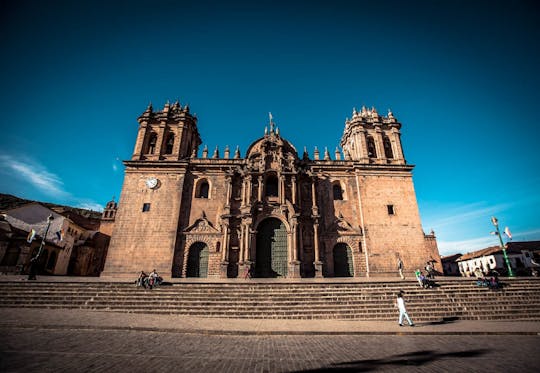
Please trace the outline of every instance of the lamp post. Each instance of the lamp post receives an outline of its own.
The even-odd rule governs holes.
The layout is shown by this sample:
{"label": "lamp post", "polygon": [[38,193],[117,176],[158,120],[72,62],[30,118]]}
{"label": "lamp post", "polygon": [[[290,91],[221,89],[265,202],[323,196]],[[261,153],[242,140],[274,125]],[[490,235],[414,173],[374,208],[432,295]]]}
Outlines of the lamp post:
{"label": "lamp post", "polygon": [[40,256],[44,246],[45,242],[51,223],[54,218],[52,214],[48,216],[47,221],[47,226],[45,232],[45,233],[42,237],[42,239],[37,253],[30,261],[30,268],[29,273],[28,280],[35,280],[36,278],[36,274],[38,262]]}
{"label": "lamp post", "polygon": [[514,277],[514,274],[511,267],[502,238],[500,232],[498,223],[498,219],[492,215],[491,220],[493,225],[495,226],[497,235],[498,235],[500,241],[500,245],[502,249],[504,258],[506,264],[508,269],[508,273],[510,277]]}

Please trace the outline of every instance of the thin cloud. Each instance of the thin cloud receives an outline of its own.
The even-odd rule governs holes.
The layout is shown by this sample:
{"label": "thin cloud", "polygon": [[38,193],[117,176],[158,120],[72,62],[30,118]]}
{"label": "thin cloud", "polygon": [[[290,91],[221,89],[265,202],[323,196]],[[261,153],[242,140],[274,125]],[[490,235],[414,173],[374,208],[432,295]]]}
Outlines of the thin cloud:
{"label": "thin cloud", "polygon": [[475,203],[471,204],[465,205],[452,209],[445,210],[445,216],[431,222],[430,226],[438,227],[438,228],[464,222],[473,220],[482,217],[490,217],[494,214],[501,212],[512,206],[512,204],[508,203],[494,205],[488,206],[484,206],[484,203]]}
{"label": "thin cloud", "polygon": [[103,206],[93,201],[89,201],[85,199],[75,197],[64,189],[64,184],[59,176],[49,171],[43,166],[37,162],[28,158],[22,157],[15,158],[9,155],[4,154],[0,154],[0,172],[9,174],[13,174],[33,186],[42,193],[52,197],[62,204],[66,204],[95,211],[103,211]]}
{"label": "thin cloud", "polygon": [[103,211],[103,206],[97,203],[93,202],[81,202],[83,203],[79,203],[76,207],[89,210],[101,212]]}
{"label": "thin cloud", "polygon": [[13,172],[19,177],[32,185],[45,194],[59,198],[66,198],[71,195],[63,189],[63,182],[59,176],[48,171],[45,167],[34,161],[30,160],[23,160],[15,159],[8,155],[0,155],[0,166],[6,169],[7,172]]}
{"label": "thin cloud", "polygon": [[[488,235],[466,240],[454,241],[438,241],[439,251],[441,255],[449,255],[457,253],[461,253],[463,254],[492,246],[496,246],[500,245],[500,239],[495,235]],[[540,229],[533,229],[528,231],[518,232],[513,232],[513,237],[512,241],[520,241],[540,239]],[[504,241],[512,242],[505,238]]]}
{"label": "thin cloud", "polygon": [[466,240],[454,241],[437,241],[439,251],[441,255],[449,255],[457,253],[461,253],[464,254],[469,252],[478,250],[492,246],[496,246],[500,243],[496,236],[489,235]]}

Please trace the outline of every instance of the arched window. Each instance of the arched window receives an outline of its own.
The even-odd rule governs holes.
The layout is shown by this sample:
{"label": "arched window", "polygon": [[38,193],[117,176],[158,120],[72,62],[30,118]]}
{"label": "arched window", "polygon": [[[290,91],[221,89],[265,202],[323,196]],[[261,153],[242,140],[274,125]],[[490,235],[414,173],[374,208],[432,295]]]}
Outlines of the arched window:
{"label": "arched window", "polygon": [[276,176],[274,175],[268,175],[266,179],[265,191],[265,195],[268,197],[277,197],[278,195],[278,180]]}
{"label": "arched window", "polygon": [[343,200],[343,191],[339,182],[335,182],[332,187],[333,193],[333,199],[336,200]]}
{"label": "arched window", "polygon": [[157,138],[157,134],[153,132],[152,132],[149,137],[148,145],[148,149],[147,153],[150,154],[154,154],[156,149]]}
{"label": "arched window", "polygon": [[195,197],[198,198],[205,198],[205,199],[209,198],[209,184],[207,180],[204,179],[200,181],[197,186],[196,193]]}
{"label": "arched window", "polygon": [[374,137],[368,136],[367,139],[367,143],[368,157],[371,158],[377,158],[376,150],[375,146],[375,142],[373,138]]}
{"label": "arched window", "polygon": [[167,138],[165,150],[165,154],[172,154],[173,152],[174,138],[174,134],[170,132]]}
{"label": "arched window", "polygon": [[49,270],[53,270],[55,266],[56,262],[56,252],[52,251],[50,255],[48,260],[46,268]]}
{"label": "arched window", "polygon": [[383,144],[385,155],[386,158],[391,159],[393,158],[393,155],[391,143],[389,138],[385,136],[383,139]]}

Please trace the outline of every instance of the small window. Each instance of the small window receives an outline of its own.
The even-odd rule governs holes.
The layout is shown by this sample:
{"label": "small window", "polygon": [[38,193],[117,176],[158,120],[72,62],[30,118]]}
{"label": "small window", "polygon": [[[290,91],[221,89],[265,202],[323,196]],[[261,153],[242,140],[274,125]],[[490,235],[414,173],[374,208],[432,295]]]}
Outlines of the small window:
{"label": "small window", "polygon": [[336,200],[343,200],[343,191],[340,184],[339,183],[335,183],[333,186],[333,199]]}
{"label": "small window", "polygon": [[377,158],[375,143],[373,137],[369,136],[367,139],[367,143],[368,157],[371,158]]}
{"label": "small window", "polygon": [[267,197],[277,197],[278,195],[278,181],[277,177],[273,175],[269,175],[266,179],[266,186],[265,190],[267,192],[265,193]]}
{"label": "small window", "polygon": [[209,197],[209,185],[208,181],[204,180],[203,180],[198,184],[195,196],[197,198],[201,198],[208,199]]}
{"label": "small window", "polygon": [[142,212],[146,212],[150,211],[150,203],[144,203],[143,205]]}
{"label": "small window", "polygon": [[154,154],[156,147],[157,138],[157,134],[155,133],[151,133],[149,138],[148,149],[147,153],[150,154]]}
{"label": "small window", "polygon": [[383,139],[383,144],[385,155],[386,158],[391,159],[393,158],[393,154],[392,149],[391,142],[389,138],[385,136]]}
{"label": "small window", "polygon": [[390,215],[394,215],[395,214],[394,207],[393,205],[387,205],[388,214]]}
{"label": "small window", "polygon": [[174,134],[170,133],[168,136],[166,143],[165,154],[172,154],[173,150],[174,140]]}

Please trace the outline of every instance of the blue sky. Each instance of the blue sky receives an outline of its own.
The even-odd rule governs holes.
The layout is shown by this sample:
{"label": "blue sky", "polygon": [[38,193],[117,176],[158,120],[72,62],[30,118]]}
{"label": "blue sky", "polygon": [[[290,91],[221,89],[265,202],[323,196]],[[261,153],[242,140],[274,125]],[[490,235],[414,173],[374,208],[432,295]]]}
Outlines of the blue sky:
{"label": "blue sky", "polygon": [[539,8],[533,1],[375,1],[289,2],[131,1],[3,1],[0,6],[2,54],[0,76],[2,84],[0,154],[0,191],[26,198],[97,209],[122,191],[123,159],[130,159],[137,131],[137,117],[151,101],[156,109],[177,99],[198,114],[200,135],[209,149],[240,146],[242,152],[263,133],[270,110],[283,135],[300,150],[306,145],[312,155],[313,147],[334,149],[339,143],[346,117],[351,117],[352,107],[374,106],[383,114],[390,108],[402,124],[402,141],[407,161],[415,165],[414,180],[424,230],[435,229],[441,253],[465,252],[497,244],[489,217],[496,214],[502,227],[509,226],[516,240],[540,239],[540,211],[538,137],[540,43]]}

